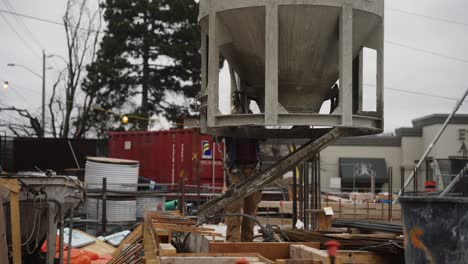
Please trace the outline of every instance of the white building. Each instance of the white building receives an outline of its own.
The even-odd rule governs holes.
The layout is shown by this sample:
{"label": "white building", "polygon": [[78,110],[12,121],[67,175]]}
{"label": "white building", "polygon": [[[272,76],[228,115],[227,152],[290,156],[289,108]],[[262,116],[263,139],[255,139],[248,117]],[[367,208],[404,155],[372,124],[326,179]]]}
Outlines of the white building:
{"label": "white building", "polygon": [[[406,179],[411,173],[415,165],[433,140],[446,119],[449,115],[443,114],[435,114],[412,120],[413,127],[405,127],[397,129],[393,135],[389,136],[382,135],[374,136],[344,138],[322,151],[320,165],[322,191],[333,190],[349,190],[359,188],[370,188],[370,175],[374,175],[377,187],[381,185],[381,191],[388,191],[388,181],[387,168],[392,168],[393,174],[393,193],[400,189],[403,172]],[[450,181],[450,176],[458,173],[466,163],[466,145],[468,145],[468,115],[460,114],[454,117],[429,155],[427,160],[417,174],[417,187],[419,191],[424,190],[425,181],[436,181],[438,189],[443,188],[445,182]],[[412,182],[406,191],[412,191],[414,187]]]}

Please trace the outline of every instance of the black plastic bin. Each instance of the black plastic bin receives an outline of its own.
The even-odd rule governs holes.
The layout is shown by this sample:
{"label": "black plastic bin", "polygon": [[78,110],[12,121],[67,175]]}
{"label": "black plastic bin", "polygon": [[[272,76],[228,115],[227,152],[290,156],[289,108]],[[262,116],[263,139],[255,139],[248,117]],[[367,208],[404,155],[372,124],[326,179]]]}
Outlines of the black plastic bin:
{"label": "black plastic bin", "polygon": [[451,197],[449,198],[427,197],[401,197],[403,224],[405,239],[405,259],[407,264],[414,264],[435,263],[439,264],[450,263],[468,263],[468,198]]}

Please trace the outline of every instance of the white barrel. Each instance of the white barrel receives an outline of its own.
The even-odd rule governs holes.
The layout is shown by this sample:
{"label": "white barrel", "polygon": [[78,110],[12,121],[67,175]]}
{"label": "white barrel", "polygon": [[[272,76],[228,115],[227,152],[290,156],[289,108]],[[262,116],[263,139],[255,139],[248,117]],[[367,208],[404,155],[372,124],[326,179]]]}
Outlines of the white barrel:
{"label": "white barrel", "polygon": [[89,189],[102,189],[102,182],[103,178],[107,178],[107,189],[117,191],[137,191],[138,178],[139,172],[139,161],[94,157],[88,157],[87,159],[85,171],[85,182]]}
{"label": "white barrel", "polygon": [[[94,157],[88,157],[87,159],[85,171],[85,182],[88,189],[102,189],[102,179],[107,177],[107,190],[112,191],[137,191],[138,178],[139,172],[139,161],[117,159]],[[136,200],[126,201],[119,201],[107,200],[106,207],[107,220],[109,223],[126,222],[136,221]],[[102,202],[95,199],[89,199],[87,203],[87,214],[89,219],[93,219],[102,220]]]}
{"label": "white barrel", "polygon": [[[128,201],[117,201],[107,200],[106,203],[107,211],[106,209],[107,219],[108,224],[115,224],[135,222],[136,220],[136,200]],[[102,221],[102,201],[95,199],[88,199],[87,204],[87,218],[90,219]]]}

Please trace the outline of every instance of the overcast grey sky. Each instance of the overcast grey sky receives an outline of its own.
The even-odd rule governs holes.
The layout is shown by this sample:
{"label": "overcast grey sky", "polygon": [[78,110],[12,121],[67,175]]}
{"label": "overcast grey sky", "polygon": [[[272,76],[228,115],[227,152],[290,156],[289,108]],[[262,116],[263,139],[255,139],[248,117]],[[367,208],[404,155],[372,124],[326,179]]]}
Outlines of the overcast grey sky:
{"label": "overcast grey sky", "polygon": [[[411,120],[424,115],[435,113],[449,113],[456,101],[402,93],[391,89],[400,89],[417,92],[434,94],[454,98],[459,97],[468,86],[468,18],[465,14],[468,10],[468,0],[392,0],[386,1],[385,56],[385,84],[386,88],[385,95],[385,123],[386,131],[391,131],[398,127],[411,125]],[[10,81],[10,90],[0,90],[0,105],[11,105],[27,108],[39,116],[41,100],[41,79],[20,68],[5,66],[10,62],[26,65],[36,72],[41,73],[42,62],[40,57],[41,49],[45,48],[47,53],[63,55],[66,51],[63,27],[24,18],[20,18],[31,32],[14,16],[3,13],[0,17],[0,81]],[[0,10],[7,10],[6,2],[10,3],[17,12],[50,20],[61,21],[65,8],[66,0],[0,0]],[[50,59],[48,65],[56,68],[47,72],[47,85],[50,90],[58,69],[63,67],[63,63],[58,59]],[[395,44],[396,43],[438,53],[458,60],[433,55]],[[468,104],[464,103],[459,113],[468,113]],[[6,22],[5,18],[24,40],[19,38]],[[10,115],[0,114],[1,120],[12,119]],[[414,14],[440,18],[440,20],[429,19]],[[451,23],[443,20],[457,21],[460,23]]]}

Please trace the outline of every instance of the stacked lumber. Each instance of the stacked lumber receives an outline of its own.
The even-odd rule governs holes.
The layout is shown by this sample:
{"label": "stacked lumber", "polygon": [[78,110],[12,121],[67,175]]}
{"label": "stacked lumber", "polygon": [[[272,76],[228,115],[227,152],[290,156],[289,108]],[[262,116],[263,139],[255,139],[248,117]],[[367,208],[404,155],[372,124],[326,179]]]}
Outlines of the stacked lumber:
{"label": "stacked lumber", "polygon": [[196,233],[214,236],[222,236],[218,233],[214,233],[215,230],[210,228],[198,227],[195,220],[181,215],[177,212],[148,212],[146,216],[150,218],[153,227],[157,235],[161,234],[169,237],[168,242],[170,243],[173,232],[180,233]]}

